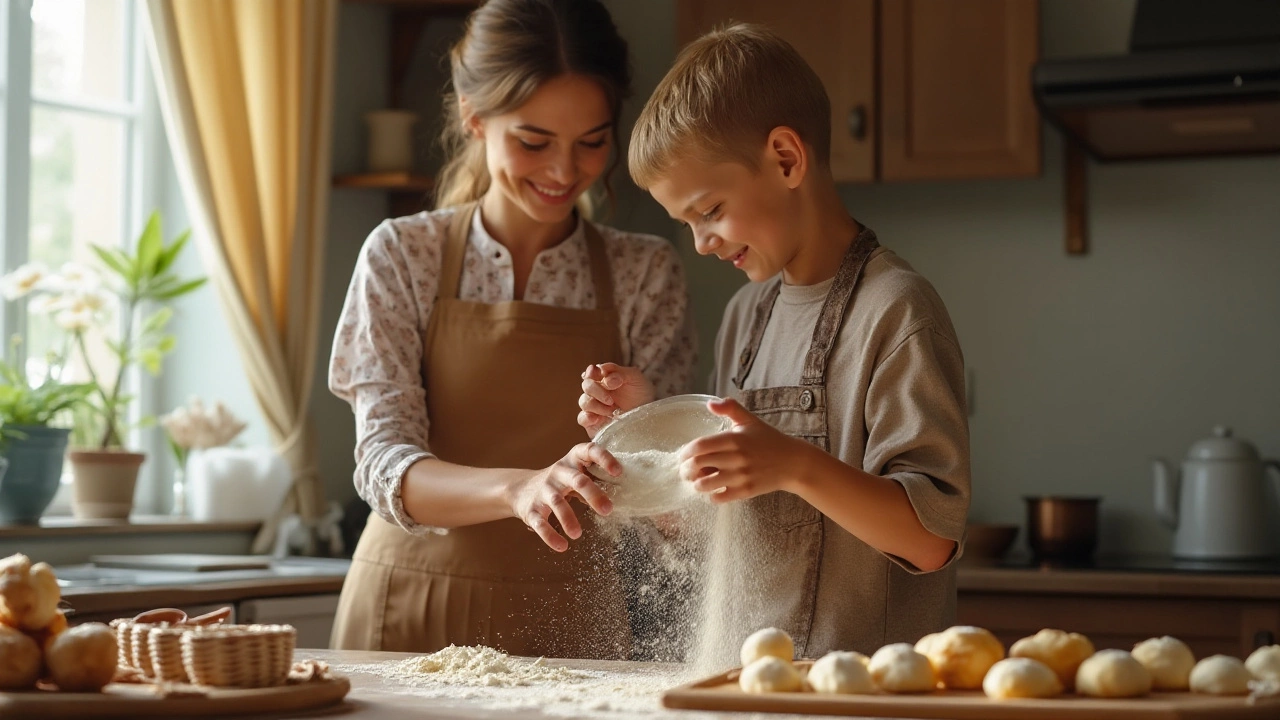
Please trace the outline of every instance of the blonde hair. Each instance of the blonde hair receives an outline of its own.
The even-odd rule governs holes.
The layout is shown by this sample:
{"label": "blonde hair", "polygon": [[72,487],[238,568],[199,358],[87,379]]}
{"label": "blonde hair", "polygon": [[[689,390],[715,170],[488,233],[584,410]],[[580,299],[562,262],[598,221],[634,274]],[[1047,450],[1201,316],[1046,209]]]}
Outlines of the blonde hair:
{"label": "blonde hair", "polygon": [[633,131],[628,154],[629,173],[637,185],[647,189],[662,176],[677,158],[692,154],[707,162],[734,161],[758,170],[762,149],[771,131],[780,126],[792,128],[811,149],[815,161],[823,167],[829,167],[831,124],[829,99],[819,77],[788,42],[761,25],[737,24],[710,32],[687,45],[644,106]]}
{"label": "blonde hair", "polygon": [[[594,79],[605,93],[613,117],[613,146],[620,144],[617,124],[623,100],[630,94],[631,76],[626,42],[620,36],[606,8],[597,0],[489,0],[469,15],[464,36],[450,50],[452,91],[445,95],[444,129],[441,140],[447,158],[438,178],[435,199],[438,208],[478,201],[491,187],[483,141],[472,136],[465,127],[470,116],[484,118],[509,112],[523,105],[543,82],[565,74],[577,74]],[[605,190],[612,202],[613,194],[609,176],[620,161],[620,149],[604,175]],[[592,207],[589,193],[582,193],[578,206],[590,217]]]}

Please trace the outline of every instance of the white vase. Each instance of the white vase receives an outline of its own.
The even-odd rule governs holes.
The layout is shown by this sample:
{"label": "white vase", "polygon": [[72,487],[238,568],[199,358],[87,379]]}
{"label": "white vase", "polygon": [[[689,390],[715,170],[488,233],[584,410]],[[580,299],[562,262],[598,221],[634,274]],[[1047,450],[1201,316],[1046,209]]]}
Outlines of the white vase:
{"label": "white vase", "polygon": [[379,110],[366,113],[365,118],[369,132],[368,155],[367,162],[369,172],[385,172],[410,171],[413,165],[413,140],[412,129],[417,120],[417,114],[402,110]]}

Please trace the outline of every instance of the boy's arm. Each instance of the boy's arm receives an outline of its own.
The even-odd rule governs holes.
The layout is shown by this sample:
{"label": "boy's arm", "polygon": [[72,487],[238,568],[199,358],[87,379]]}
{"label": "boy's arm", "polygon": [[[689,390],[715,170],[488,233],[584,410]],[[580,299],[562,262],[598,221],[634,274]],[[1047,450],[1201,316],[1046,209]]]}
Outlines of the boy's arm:
{"label": "boy's arm", "polygon": [[921,571],[930,572],[945,566],[955,551],[957,542],[936,535],[925,528],[912,505],[904,487],[895,480],[870,474],[846,464],[833,456],[805,443],[806,448],[797,448],[798,469],[784,489],[797,495],[861,540],[881,552],[901,558]]}

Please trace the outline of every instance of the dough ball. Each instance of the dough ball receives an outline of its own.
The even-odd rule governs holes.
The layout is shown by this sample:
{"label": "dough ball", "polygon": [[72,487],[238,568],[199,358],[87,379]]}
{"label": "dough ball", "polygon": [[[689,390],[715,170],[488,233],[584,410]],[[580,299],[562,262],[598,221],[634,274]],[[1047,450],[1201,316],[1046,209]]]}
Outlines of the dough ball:
{"label": "dough ball", "polygon": [[1274,680],[1280,682],[1280,645],[1271,645],[1258,648],[1251,653],[1245,662],[1245,666],[1256,679],[1263,680]]}
{"label": "dough ball", "polygon": [[53,681],[62,691],[81,692],[97,692],[111,681],[116,671],[118,647],[115,631],[102,623],[87,623],[68,630],[56,637],[46,651],[46,662]]}
{"label": "dough ball", "polygon": [[60,590],[51,566],[43,562],[32,565],[28,557],[22,554],[15,554],[0,561],[0,623],[26,631],[37,631],[46,627],[54,618],[60,598]]}
{"label": "dough ball", "polygon": [[68,629],[68,622],[64,613],[62,610],[58,610],[49,624],[41,630],[27,633],[37,644],[43,650],[47,651],[50,644],[56,637]]}
{"label": "dough ball", "polygon": [[785,631],[771,627],[756,631],[745,640],[740,651],[740,657],[743,669],[760,658],[768,656],[776,657],[791,663],[794,657],[794,644],[792,639]]}
{"label": "dough ball", "polygon": [[989,669],[1005,656],[1003,644],[988,630],[971,626],[954,626],[942,632],[927,635],[915,644],[915,650],[928,658],[940,682],[948,689],[977,689],[983,687],[983,679]]}
{"label": "dough ball", "polygon": [[1117,649],[1106,649],[1097,652],[1082,663],[1077,672],[1075,683],[1076,690],[1081,694],[1097,697],[1112,698],[1137,697],[1146,695],[1151,691],[1152,679],[1150,672],[1128,652]]}
{"label": "dough ball", "polygon": [[910,643],[896,643],[882,647],[873,654],[867,666],[873,680],[879,688],[888,692],[897,693],[929,692],[937,687],[937,679],[932,666],[927,657],[916,651]]}
{"label": "dough ball", "polygon": [[0,690],[23,690],[33,688],[42,669],[42,657],[40,648],[35,641],[20,631],[10,627],[0,625]]}
{"label": "dough ball", "polygon": [[1137,643],[1131,653],[1134,658],[1144,665],[1152,676],[1154,690],[1184,691],[1188,689],[1190,673],[1196,662],[1194,655],[1188,646],[1178,639],[1169,636],[1157,637]]}
{"label": "dough ball", "polygon": [[986,674],[981,686],[987,697],[994,699],[1031,698],[1049,698],[1061,694],[1063,687],[1059,677],[1050,667],[1037,660],[1024,657],[1014,657],[1000,660],[994,664]]}
{"label": "dough ball", "polygon": [[808,675],[808,683],[815,692],[833,694],[870,694],[875,692],[875,686],[867,666],[870,658],[857,652],[836,651],[829,653],[815,662],[810,669]]}
{"label": "dough ball", "polygon": [[1026,657],[1042,662],[1057,674],[1065,690],[1074,689],[1077,670],[1081,664],[1095,652],[1092,642],[1085,636],[1078,633],[1069,633],[1055,629],[1043,629],[1034,635],[1016,641],[1011,647],[1009,653],[1009,657]]}
{"label": "dough ball", "polygon": [[799,672],[790,661],[767,655],[757,659],[742,670],[739,679],[739,685],[744,692],[756,694],[778,692],[796,692],[802,689],[803,682]]}
{"label": "dough ball", "polygon": [[1223,655],[1213,655],[1197,662],[1190,673],[1190,688],[1192,692],[1217,695],[1240,695],[1249,693],[1248,682],[1254,678],[1241,660],[1234,657]]}

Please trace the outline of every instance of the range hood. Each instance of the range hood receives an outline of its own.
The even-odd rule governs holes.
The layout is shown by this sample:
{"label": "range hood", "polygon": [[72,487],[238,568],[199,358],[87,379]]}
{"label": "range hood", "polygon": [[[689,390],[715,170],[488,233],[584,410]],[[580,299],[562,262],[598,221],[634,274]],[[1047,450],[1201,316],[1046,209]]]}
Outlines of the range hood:
{"label": "range hood", "polygon": [[1107,161],[1280,152],[1280,0],[1137,0],[1128,55],[1042,60],[1033,69],[1033,87],[1036,103],[1045,117],[1099,160]]}

